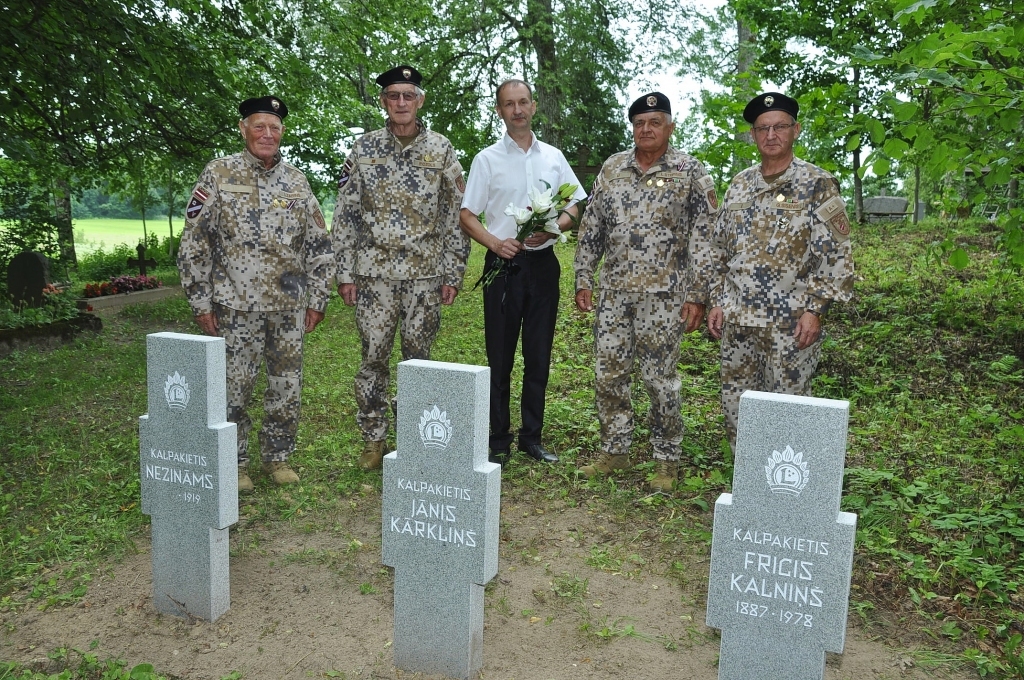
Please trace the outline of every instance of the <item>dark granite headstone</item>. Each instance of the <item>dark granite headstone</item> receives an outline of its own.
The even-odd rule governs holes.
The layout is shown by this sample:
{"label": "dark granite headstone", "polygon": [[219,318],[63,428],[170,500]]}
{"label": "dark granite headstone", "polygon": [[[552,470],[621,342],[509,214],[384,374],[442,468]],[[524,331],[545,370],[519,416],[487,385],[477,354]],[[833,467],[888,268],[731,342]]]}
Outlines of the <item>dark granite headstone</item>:
{"label": "dark granite headstone", "polygon": [[755,678],[818,680],[824,677],[825,651],[843,652],[857,515],[839,511],[845,456],[849,402],[749,391],[741,396],[732,494],[721,494],[715,506],[706,625],[721,629],[719,680],[747,680]]}
{"label": "dark granite headstone", "polygon": [[152,530],[153,601],[157,611],[178,616],[191,616],[214,621],[230,607],[228,528],[238,520],[236,424],[227,422],[225,343],[221,338],[167,332],[147,335],[148,413],[140,418],[140,464],[142,512],[151,516]]}
{"label": "dark granite headstone", "polygon": [[489,368],[411,359],[398,365],[397,451],[385,456],[383,467],[383,563],[394,568],[394,664],[399,668],[414,672],[439,673],[455,678],[471,678],[481,669],[483,654],[484,585],[497,573],[501,466],[487,461],[489,394]]}
{"label": "dark granite headstone", "polygon": [[8,291],[16,308],[41,306],[43,299],[43,289],[50,283],[48,258],[42,253],[26,251],[15,256],[8,265],[7,278]]}

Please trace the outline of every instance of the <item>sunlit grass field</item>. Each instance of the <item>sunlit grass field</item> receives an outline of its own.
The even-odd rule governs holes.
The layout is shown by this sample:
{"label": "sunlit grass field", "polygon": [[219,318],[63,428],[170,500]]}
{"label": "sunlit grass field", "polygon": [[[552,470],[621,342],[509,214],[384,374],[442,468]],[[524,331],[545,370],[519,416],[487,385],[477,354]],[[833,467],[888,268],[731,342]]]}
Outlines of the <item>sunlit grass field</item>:
{"label": "sunlit grass field", "polygon": [[[143,220],[107,218],[90,218],[88,219],[74,219],[75,248],[80,255],[100,249],[108,252],[121,243],[133,247],[144,237]],[[146,229],[151,233],[156,233],[161,239],[169,236],[169,228],[166,216],[155,219],[146,219]],[[176,216],[173,220],[174,235],[179,235],[183,227],[184,219]]]}
{"label": "sunlit grass field", "polygon": [[[90,218],[88,219],[74,219],[75,248],[80,255],[90,253],[100,249],[109,252],[121,243],[133,247],[143,238],[144,230],[142,220],[110,218]],[[156,233],[161,240],[169,236],[169,225],[166,216],[146,220],[146,228],[149,233]],[[179,215],[173,218],[173,230],[175,236],[179,236],[184,226],[184,218]],[[332,213],[325,213],[325,218],[328,225],[331,223]]]}

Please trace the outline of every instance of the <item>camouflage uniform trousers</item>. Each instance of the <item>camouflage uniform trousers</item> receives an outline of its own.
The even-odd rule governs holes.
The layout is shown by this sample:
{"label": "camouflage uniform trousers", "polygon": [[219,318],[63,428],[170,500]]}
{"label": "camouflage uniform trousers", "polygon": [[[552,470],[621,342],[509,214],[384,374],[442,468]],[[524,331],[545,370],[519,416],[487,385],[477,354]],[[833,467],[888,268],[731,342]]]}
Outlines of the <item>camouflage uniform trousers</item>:
{"label": "camouflage uniform trousers", "polygon": [[214,303],[213,309],[221,336],[225,339],[226,355],[228,421],[237,423],[237,453],[239,466],[247,465],[249,460],[247,446],[252,424],[248,411],[260,366],[265,360],[268,382],[263,401],[265,415],[259,435],[261,458],[264,462],[284,462],[295,448],[301,401],[303,344],[305,309],[284,311],[250,312],[236,310]]}
{"label": "camouflage uniform trousers", "polygon": [[650,399],[649,423],[654,459],[678,461],[683,433],[680,396],[681,382],[677,371],[683,327],[680,317],[686,294],[665,292],[639,293],[612,290],[600,291],[595,322],[595,392],[597,412],[601,427],[601,451],[613,455],[628,455],[633,435],[633,411],[631,399],[631,375],[635,358],[639,362],[641,374]]}
{"label": "camouflage uniform trousers", "polygon": [[825,333],[823,328],[818,340],[802,350],[797,348],[792,326],[751,327],[725,323],[721,343],[722,408],[725,415],[726,432],[730,446],[735,452],[739,402],[743,392],[750,390],[806,396],[810,396],[810,385],[818,362]]}
{"label": "camouflage uniform trousers", "polygon": [[391,280],[369,277],[355,276],[355,282],[357,287],[356,322],[362,343],[362,361],[354,381],[358,408],[357,423],[365,441],[383,441],[388,431],[388,391],[390,380],[390,363],[396,331],[400,325],[402,359],[429,359],[431,347],[440,327],[441,307],[441,277],[403,280]]}

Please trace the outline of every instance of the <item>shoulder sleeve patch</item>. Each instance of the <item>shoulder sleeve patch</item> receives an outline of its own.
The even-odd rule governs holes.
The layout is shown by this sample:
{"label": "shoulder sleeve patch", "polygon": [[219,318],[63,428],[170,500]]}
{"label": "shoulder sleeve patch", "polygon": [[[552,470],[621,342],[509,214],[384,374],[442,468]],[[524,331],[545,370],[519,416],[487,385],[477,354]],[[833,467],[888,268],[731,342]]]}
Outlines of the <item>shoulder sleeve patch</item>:
{"label": "shoulder sleeve patch", "polygon": [[710,212],[714,213],[718,211],[719,205],[716,192],[714,180],[706,174],[699,177],[696,182],[698,189],[704,194],[707,201]]}
{"label": "shoulder sleeve patch", "polygon": [[451,183],[454,184],[458,191],[461,193],[465,193],[465,183],[463,175],[463,169],[459,161],[455,160],[452,164],[445,169],[445,174]]}
{"label": "shoulder sleeve patch", "polygon": [[341,176],[340,176],[337,187],[339,190],[347,184],[351,176],[352,171],[354,167],[354,163],[350,154],[346,160],[342,170]]}
{"label": "shoulder sleeve patch", "polygon": [[322,230],[326,230],[326,226],[325,219],[320,208],[318,206],[314,212],[313,216],[314,220],[318,227]]}
{"label": "shoulder sleeve patch", "polygon": [[201,213],[210,195],[209,191],[201,185],[197,185],[194,190],[189,203],[186,208],[186,215],[187,219],[192,220],[196,219]]}
{"label": "shoulder sleeve patch", "polygon": [[814,213],[816,217],[827,225],[835,238],[839,241],[844,241],[849,238],[850,230],[850,224],[845,211],[845,203],[840,196],[834,196],[818,208]]}

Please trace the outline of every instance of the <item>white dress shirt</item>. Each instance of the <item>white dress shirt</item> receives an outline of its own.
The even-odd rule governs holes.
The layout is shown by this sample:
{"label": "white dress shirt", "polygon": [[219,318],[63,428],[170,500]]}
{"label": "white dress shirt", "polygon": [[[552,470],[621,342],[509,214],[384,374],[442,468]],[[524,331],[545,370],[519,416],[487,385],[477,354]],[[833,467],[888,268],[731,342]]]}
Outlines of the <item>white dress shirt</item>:
{"label": "white dress shirt", "polygon": [[[531,187],[540,192],[548,188],[542,182],[546,182],[555,193],[562,184],[569,183],[577,186],[572,203],[586,198],[586,194],[561,151],[541,141],[531,132],[532,144],[526,152],[505,132],[501,140],[483,150],[473,159],[462,205],[475,215],[484,214],[487,231],[502,240],[516,237],[518,229],[515,221],[504,212],[510,202],[520,209],[529,206],[528,192]],[[532,251],[552,247],[556,239],[550,239]]]}

